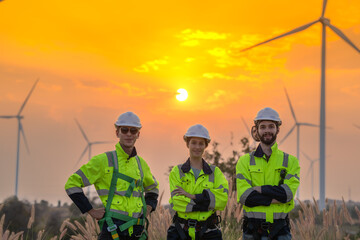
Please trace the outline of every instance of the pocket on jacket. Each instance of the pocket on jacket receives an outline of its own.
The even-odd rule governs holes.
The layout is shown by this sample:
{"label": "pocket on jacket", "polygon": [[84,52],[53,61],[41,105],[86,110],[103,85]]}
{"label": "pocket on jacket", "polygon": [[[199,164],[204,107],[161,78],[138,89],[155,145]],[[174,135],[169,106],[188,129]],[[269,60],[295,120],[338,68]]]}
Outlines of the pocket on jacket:
{"label": "pocket on jacket", "polygon": [[213,189],[213,185],[215,185],[211,182],[206,182],[202,184],[202,188],[205,189]]}
{"label": "pocket on jacket", "polygon": [[257,168],[253,168],[249,170],[250,172],[252,184],[252,186],[260,186],[264,185],[264,173],[262,169]]}

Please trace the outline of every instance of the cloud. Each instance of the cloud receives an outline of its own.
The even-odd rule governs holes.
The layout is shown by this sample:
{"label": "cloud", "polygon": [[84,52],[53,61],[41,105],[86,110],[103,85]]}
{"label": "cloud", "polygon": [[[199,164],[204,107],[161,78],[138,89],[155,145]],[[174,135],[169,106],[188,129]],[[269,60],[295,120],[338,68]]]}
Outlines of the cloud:
{"label": "cloud", "polygon": [[204,78],[211,79],[216,79],[233,80],[243,82],[252,82],[256,81],[255,79],[247,75],[243,75],[241,74],[235,77],[227,75],[222,73],[214,72],[210,72],[206,73],[203,73],[202,77]]}
{"label": "cloud", "polygon": [[283,67],[286,61],[285,57],[279,59],[279,54],[286,52],[289,48],[289,44],[283,44],[285,43],[277,44],[265,45],[243,52],[238,51],[252,45],[256,41],[253,39],[258,39],[259,37],[255,35],[253,36],[248,35],[237,41],[230,43],[230,48],[216,47],[208,50],[207,53],[215,58],[215,66],[220,68],[239,67],[243,70],[249,71],[253,73],[257,73],[266,71],[274,69],[276,67]]}
{"label": "cloud", "polygon": [[39,82],[39,87],[48,92],[59,92],[63,90],[63,87],[61,85],[57,84],[46,84],[42,82]]}
{"label": "cloud", "polygon": [[98,79],[87,79],[85,80],[79,80],[82,86],[86,87],[95,88],[105,88],[110,87],[109,81]]}
{"label": "cloud", "polygon": [[230,35],[231,34],[212,32],[206,32],[199,30],[186,29],[176,36],[178,38],[183,40],[182,44],[180,45],[192,47],[196,46],[200,44],[200,40],[223,40],[227,39]]}
{"label": "cloud", "polygon": [[156,71],[160,69],[159,65],[167,65],[168,63],[168,57],[166,56],[161,59],[157,59],[152,61],[149,61],[145,63],[138,67],[136,67],[135,66],[134,71],[139,72],[148,72],[152,70]]}
{"label": "cloud", "polygon": [[205,103],[206,108],[211,110],[223,107],[226,105],[230,104],[239,99],[239,97],[242,93],[238,91],[239,92],[231,91],[227,91],[222,89],[218,89],[211,95],[206,98]]}
{"label": "cloud", "polygon": [[359,97],[360,95],[360,84],[357,84],[352,86],[346,87],[344,87],[340,89],[341,92],[354,97]]}
{"label": "cloud", "polygon": [[225,75],[221,73],[216,73],[212,72],[214,73],[204,73],[202,76],[205,78],[212,79],[216,78],[214,79],[220,79],[233,80],[234,78],[230,76]]}

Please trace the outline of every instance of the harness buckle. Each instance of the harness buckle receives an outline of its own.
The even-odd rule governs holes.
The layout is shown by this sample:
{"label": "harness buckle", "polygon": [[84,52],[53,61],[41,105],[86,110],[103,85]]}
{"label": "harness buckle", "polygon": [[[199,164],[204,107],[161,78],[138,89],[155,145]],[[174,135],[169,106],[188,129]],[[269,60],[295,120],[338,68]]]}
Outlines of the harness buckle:
{"label": "harness buckle", "polygon": [[268,222],[261,222],[260,227],[263,231],[266,231],[271,229],[272,227],[272,223]]}
{"label": "harness buckle", "polygon": [[190,227],[194,227],[195,228],[197,224],[197,220],[192,219],[188,219],[188,226]]}
{"label": "harness buckle", "polygon": [[109,226],[107,228],[108,232],[111,232],[116,230],[117,228],[118,227],[114,224],[115,225]]}

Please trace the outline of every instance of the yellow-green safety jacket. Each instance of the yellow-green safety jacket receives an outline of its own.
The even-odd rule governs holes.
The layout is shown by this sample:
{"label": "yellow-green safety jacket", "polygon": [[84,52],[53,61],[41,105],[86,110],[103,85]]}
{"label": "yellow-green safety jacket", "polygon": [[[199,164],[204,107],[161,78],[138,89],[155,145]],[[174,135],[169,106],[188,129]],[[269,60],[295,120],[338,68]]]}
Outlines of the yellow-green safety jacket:
{"label": "yellow-green safety jacket", "polygon": [[[106,206],[110,187],[114,168],[113,162],[109,160],[107,154],[112,153],[110,152],[95,156],[86,164],[81,167],[78,171],[71,175],[66,184],[65,189],[68,195],[75,193],[81,193],[83,192],[82,188],[93,184],[104,206]],[[138,156],[130,157],[121,147],[119,143],[116,143],[116,149],[117,161],[119,172],[138,181],[142,180],[138,162],[140,164],[143,174],[143,187],[145,193],[152,192],[158,194],[159,190],[159,184],[152,174],[148,165],[142,158]],[[143,204],[140,186],[136,185],[130,197],[124,196],[130,185],[130,183],[121,179],[117,180],[116,190],[110,208],[110,212],[114,212],[129,216],[129,217],[138,218],[143,215]]]}
{"label": "yellow-green safety jacket", "polygon": [[[268,161],[262,150],[260,144],[256,151],[241,156],[236,165],[236,171],[237,199],[243,206],[244,212],[244,216],[250,218],[263,219],[268,222],[273,223],[275,219],[285,219],[290,211],[294,208],[294,197],[299,186],[300,180],[299,176],[300,172],[299,162],[297,158],[278,149],[277,142],[271,147],[272,153]],[[270,198],[269,206],[262,205],[250,207],[245,204],[248,199],[249,195],[255,191],[252,187],[259,186],[265,186],[265,185],[269,186],[268,189],[275,186],[283,188],[285,191],[286,195],[284,203],[278,203],[270,204],[272,198],[274,197],[270,191],[261,193],[264,198]],[[283,180],[281,177],[281,172],[283,175]],[[262,187],[264,190],[266,187]]]}
{"label": "yellow-green safety jacket", "polygon": [[[186,163],[178,165],[172,168],[169,177],[171,196],[169,202],[171,206],[177,213],[180,218],[187,219],[193,219],[199,221],[204,221],[210,217],[217,210],[223,210],[227,204],[228,198],[228,182],[219,168],[213,165],[210,165],[203,160],[203,167],[196,181],[195,178],[194,173],[190,165],[190,159],[188,159]],[[187,192],[195,195],[197,199],[203,200],[204,196],[208,196],[210,200],[210,204],[206,205],[206,209],[200,206],[201,202],[196,203],[194,200],[182,195],[176,195],[172,192],[177,188],[177,186],[181,187]]]}

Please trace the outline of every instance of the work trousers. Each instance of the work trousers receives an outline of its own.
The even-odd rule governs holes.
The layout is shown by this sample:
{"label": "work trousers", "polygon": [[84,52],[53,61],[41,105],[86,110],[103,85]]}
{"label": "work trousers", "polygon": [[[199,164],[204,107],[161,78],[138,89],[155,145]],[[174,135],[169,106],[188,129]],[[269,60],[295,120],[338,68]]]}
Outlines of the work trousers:
{"label": "work trousers", "polygon": [[[274,240],[291,240],[292,238],[291,234],[289,232],[289,234],[277,236]],[[254,239],[253,235],[247,234],[243,234],[243,240],[254,240]],[[266,236],[262,236],[261,239],[262,240],[268,240],[270,239]]]}
{"label": "work trousers", "polygon": [[[119,236],[119,239],[122,240],[136,240],[140,238],[143,231],[144,227],[140,225],[134,225],[133,227],[133,231],[132,236],[129,236],[129,232],[128,229],[124,230],[125,231],[120,231],[119,227],[116,230]],[[105,222],[103,227],[98,237],[98,240],[113,240],[113,239],[110,232],[107,231],[107,223]],[[126,222],[117,219],[113,219],[114,223],[118,226],[119,226],[125,223]]]}
{"label": "work trousers", "polygon": [[[195,234],[196,240],[222,240],[222,233],[220,229],[214,228],[216,229],[214,229],[203,234],[202,238],[199,238],[199,232],[196,232],[196,236]],[[167,240],[181,240],[181,238],[175,226],[170,226],[167,233]],[[185,234],[187,238],[186,240],[191,240],[191,238],[188,233],[188,231],[184,231]]]}

